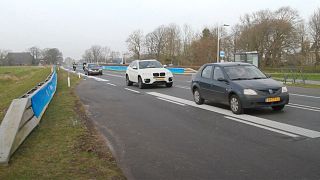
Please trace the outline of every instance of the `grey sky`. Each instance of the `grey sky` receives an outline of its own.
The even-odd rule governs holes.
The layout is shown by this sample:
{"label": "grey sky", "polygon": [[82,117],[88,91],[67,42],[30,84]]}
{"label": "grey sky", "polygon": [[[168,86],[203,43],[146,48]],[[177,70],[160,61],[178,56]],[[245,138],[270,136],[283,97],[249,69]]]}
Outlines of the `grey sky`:
{"label": "grey sky", "polygon": [[141,29],[146,33],[151,31],[158,26],[164,24],[174,23],[181,25],[186,23],[190,25],[196,30],[219,23],[225,23],[233,25],[239,21],[239,17],[244,14],[267,8],[273,10],[277,9],[282,6],[289,6],[298,10],[304,19],[308,19],[315,9],[320,7],[320,0],[238,0],[240,1],[232,0],[158,0],[118,0],[112,1],[100,0],[0,0],[0,49],[9,49],[13,51],[23,51],[28,48],[35,45],[41,48],[52,47],[56,47],[60,49],[65,57],[81,58],[84,50],[95,44],[106,45],[113,49],[121,52],[126,51],[126,46],[125,41],[130,32],[136,29]]}

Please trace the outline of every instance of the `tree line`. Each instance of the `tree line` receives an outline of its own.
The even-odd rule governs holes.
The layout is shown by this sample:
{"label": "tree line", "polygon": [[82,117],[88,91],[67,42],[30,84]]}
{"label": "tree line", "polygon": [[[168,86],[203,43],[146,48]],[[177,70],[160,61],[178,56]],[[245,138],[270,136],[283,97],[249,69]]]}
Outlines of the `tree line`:
{"label": "tree line", "polygon": [[[38,65],[39,63],[46,64],[54,64],[61,63],[63,60],[63,56],[61,51],[57,48],[49,48],[41,49],[36,46],[34,46],[25,50],[27,53],[28,51],[33,58],[32,64],[34,65]],[[12,50],[1,50],[0,48],[0,64],[6,64],[3,62],[8,61],[10,61],[11,60],[7,58],[8,53],[12,52],[10,51]]]}
{"label": "tree line", "polygon": [[308,20],[301,19],[299,12],[289,7],[282,7],[274,11],[268,10],[262,10],[242,16],[237,24],[231,27],[226,27],[222,25],[216,25],[212,27],[206,27],[201,32],[197,32],[192,29],[190,25],[185,25],[181,27],[175,24],[163,25],[156,28],[151,32],[144,34],[142,30],[136,30],[131,33],[126,41],[128,49],[134,59],[146,59],[155,58],[166,64],[183,65],[195,66],[210,62],[216,62],[217,58],[217,53],[218,29],[220,36],[219,50],[225,51],[225,61],[232,61],[235,53],[244,52],[256,51],[263,67],[277,67],[283,65],[320,65],[320,56],[319,52],[320,46],[320,8],[318,8]]}
{"label": "tree line", "polygon": [[111,50],[111,48],[107,46],[95,45],[94,45],[89,48],[90,49],[85,50],[84,54],[82,56],[82,60],[86,62],[93,63],[107,63],[112,62],[113,59],[122,57],[124,55],[120,53],[121,52]]}

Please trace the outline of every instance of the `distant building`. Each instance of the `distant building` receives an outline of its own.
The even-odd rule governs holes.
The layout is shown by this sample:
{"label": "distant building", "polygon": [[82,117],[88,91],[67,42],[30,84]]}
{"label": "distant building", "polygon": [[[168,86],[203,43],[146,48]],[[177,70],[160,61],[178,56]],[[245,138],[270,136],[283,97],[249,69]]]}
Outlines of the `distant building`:
{"label": "distant building", "polygon": [[26,52],[9,52],[7,56],[7,61],[5,65],[14,66],[26,66],[33,65],[34,63],[34,59],[32,55],[30,53]]}

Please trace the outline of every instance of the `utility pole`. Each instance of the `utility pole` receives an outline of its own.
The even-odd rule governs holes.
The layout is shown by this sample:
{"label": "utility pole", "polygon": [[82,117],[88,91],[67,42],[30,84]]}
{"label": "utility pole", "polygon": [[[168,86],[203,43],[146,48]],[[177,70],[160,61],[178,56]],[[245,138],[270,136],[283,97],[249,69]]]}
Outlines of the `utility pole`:
{"label": "utility pole", "polygon": [[[218,24],[217,35],[217,62],[220,62],[220,49],[219,45],[220,41],[220,27]],[[231,25],[225,24],[224,23],[222,27],[230,26]]]}

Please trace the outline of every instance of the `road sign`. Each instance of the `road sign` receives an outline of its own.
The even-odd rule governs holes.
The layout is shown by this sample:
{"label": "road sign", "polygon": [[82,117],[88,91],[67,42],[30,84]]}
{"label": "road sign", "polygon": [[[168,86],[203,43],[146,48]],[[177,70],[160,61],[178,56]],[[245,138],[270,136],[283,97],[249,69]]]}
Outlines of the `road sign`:
{"label": "road sign", "polygon": [[225,56],[225,52],[224,51],[220,51],[220,57],[224,57]]}

